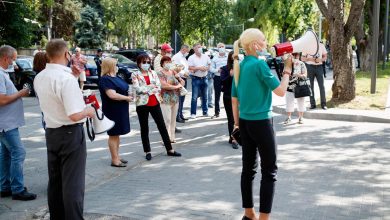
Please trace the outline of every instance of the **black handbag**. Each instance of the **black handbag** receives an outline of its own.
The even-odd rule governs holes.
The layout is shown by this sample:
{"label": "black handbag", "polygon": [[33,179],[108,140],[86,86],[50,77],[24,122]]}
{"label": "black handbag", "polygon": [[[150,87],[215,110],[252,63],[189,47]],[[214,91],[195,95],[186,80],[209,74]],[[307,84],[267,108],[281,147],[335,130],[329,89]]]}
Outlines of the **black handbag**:
{"label": "black handbag", "polygon": [[234,130],[233,131],[231,135],[234,139],[235,140],[236,140],[239,145],[242,145],[240,133],[240,129],[238,128],[237,128]]}
{"label": "black handbag", "polygon": [[311,96],[312,92],[310,86],[307,82],[307,79],[299,79],[294,89],[294,94],[295,98],[300,98],[302,97]]}

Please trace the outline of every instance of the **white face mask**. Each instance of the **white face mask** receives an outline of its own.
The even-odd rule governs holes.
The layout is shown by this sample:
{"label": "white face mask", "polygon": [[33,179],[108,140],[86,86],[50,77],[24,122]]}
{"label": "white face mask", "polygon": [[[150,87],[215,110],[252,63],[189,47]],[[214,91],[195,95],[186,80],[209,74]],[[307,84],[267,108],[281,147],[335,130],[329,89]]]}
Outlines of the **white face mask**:
{"label": "white face mask", "polygon": [[150,64],[146,64],[148,63],[145,64],[141,64],[141,69],[145,71],[148,71],[150,67]]}
{"label": "white face mask", "polygon": [[172,68],[172,64],[170,63],[168,63],[164,65],[164,69],[166,70],[170,70]]}
{"label": "white face mask", "polygon": [[203,52],[203,48],[198,48],[198,53],[202,54]]}
{"label": "white face mask", "polygon": [[183,55],[186,57],[190,54],[188,52]]}
{"label": "white face mask", "polygon": [[165,56],[171,57],[173,55],[171,53],[167,53]]}
{"label": "white face mask", "polygon": [[224,47],[220,48],[219,49],[219,53],[225,53],[226,51]]}

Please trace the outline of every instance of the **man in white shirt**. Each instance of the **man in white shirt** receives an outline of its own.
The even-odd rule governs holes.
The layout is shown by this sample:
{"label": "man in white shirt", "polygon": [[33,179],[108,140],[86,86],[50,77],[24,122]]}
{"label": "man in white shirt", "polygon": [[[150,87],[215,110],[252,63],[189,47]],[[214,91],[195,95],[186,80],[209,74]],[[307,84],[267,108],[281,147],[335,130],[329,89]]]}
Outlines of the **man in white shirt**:
{"label": "man in white shirt", "polygon": [[192,85],[192,89],[191,112],[191,118],[194,119],[196,118],[196,111],[198,94],[201,93],[202,108],[203,116],[208,116],[207,97],[207,74],[210,67],[211,62],[209,57],[203,53],[203,49],[200,43],[196,43],[193,47],[195,54],[194,54],[188,58],[189,69],[191,73]]}
{"label": "man in white shirt", "polygon": [[[172,57],[172,61],[175,65],[182,66],[183,68],[179,74],[185,82],[185,83],[184,87],[187,88],[187,77],[189,74],[189,69],[188,62],[186,58],[188,54],[189,50],[189,46],[187,45],[182,45],[181,50],[176,54]],[[183,114],[183,106],[185,98],[185,96],[180,96],[179,101],[179,106],[176,121],[180,123],[184,123],[186,119]]]}
{"label": "man in white shirt", "polygon": [[326,61],[327,57],[327,52],[325,47],[321,42],[319,45],[319,49],[318,53],[314,55],[302,54],[302,61],[304,61],[306,65],[312,91],[312,95],[310,97],[310,102],[311,106],[310,109],[315,109],[316,107],[316,103],[314,93],[314,80],[316,77],[320,91],[321,107],[325,110],[327,109],[326,102],[326,97],[324,83],[323,67],[322,66],[323,62]]}
{"label": "man in white shirt", "polygon": [[85,183],[86,147],[86,143],[83,125],[86,117],[93,117],[95,113],[94,109],[85,105],[81,91],[78,85],[77,78],[72,74],[72,70],[78,72],[77,68],[71,69],[67,67],[71,59],[66,42],[60,39],[53,39],[46,45],[46,53],[51,63],[46,64],[46,68],[37,75],[34,81],[34,86],[46,124],[45,134],[46,138],[49,180],[48,187],[48,202],[51,219],[66,219],[79,220],[83,219],[83,210]]}
{"label": "man in white shirt", "polygon": [[160,63],[161,59],[163,56],[167,56],[171,57],[171,53],[173,50],[169,44],[165,43],[161,45],[161,54],[158,54],[155,58],[153,62],[153,67],[155,72],[156,71],[157,73],[161,71],[163,67],[162,67]]}
{"label": "man in white shirt", "polygon": [[215,114],[213,117],[214,119],[214,117],[218,118],[219,117],[220,109],[220,104],[219,106],[221,91],[221,81],[220,77],[221,73],[221,67],[226,66],[227,64],[227,59],[228,57],[226,52],[225,45],[222,43],[218,43],[217,47],[219,51],[218,55],[213,58],[211,62],[211,66],[210,70],[214,75],[214,87],[215,101],[214,99],[215,107]]}

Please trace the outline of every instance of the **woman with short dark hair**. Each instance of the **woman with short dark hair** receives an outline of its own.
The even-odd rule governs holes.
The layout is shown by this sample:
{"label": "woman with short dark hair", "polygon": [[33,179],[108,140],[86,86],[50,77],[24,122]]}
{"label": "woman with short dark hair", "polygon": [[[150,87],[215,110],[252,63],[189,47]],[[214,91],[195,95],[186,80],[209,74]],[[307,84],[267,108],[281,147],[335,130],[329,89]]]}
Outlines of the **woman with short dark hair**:
{"label": "woman with short dark hair", "polygon": [[150,57],[146,54],[142,54],[137,57],[137,65],[139,70],[133,73],[132,76],[133,89],[135,90],[136,94],[135,98],[136,106],[136,110],[139,120],[141,131],[141,137],[144,151],[146,154],[146,160],[151,160],[152,158],[149,137],[149,128],[148,121],[149,113],[151,114],[155,122],[163,140],[164,145],[166,149],[168,156],[175,156],[179,157],[181,154],[173,150],[168,132],[165,125],[164,120],[160,106],[162,99],[160,94],[161,88],[161,84],[158,76],[155,71],[151,70],[151,62]]}
{"label": "woman with short dark hair", "polygon": [[161,84],[161,88],[162,88],[161,92],[162,100],[161,107],[164,118],[165,123],[171,142],[176,143],[175,139],[176,117],[178,109],[178,105],[180,94],[180,89],[185,83],[183,79],[174,71],[172,69],[173,67],[171,58],[167,56],[163,56],[160,62],[162,69],[158,74]]}

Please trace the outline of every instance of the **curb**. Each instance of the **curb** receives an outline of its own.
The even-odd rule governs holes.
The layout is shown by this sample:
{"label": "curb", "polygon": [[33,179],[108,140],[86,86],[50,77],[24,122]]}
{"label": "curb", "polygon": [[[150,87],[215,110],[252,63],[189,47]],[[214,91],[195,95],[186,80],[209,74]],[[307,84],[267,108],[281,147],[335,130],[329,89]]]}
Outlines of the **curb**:
{"label": "curb", "polygon": [[[349,114],[342,113],[338,113],[334,111],[329,112],[329,110],[309,110],[311,111],[306,111],[304,114],[304,118],[312,119],[329,120],[343,121],[354,122],[359,122],[380,123],[390,123],[390,117],[381,117],[366,115],[359,115],[355,114],[352,112]],[[273,112],[280,114],[285,114],[285,108],[280,106],[273,106]],[[383,110],[383,114],[385,115],[388,113],[384,111]],[[294,112],[293,115],[297,116],[297,112]]]}

